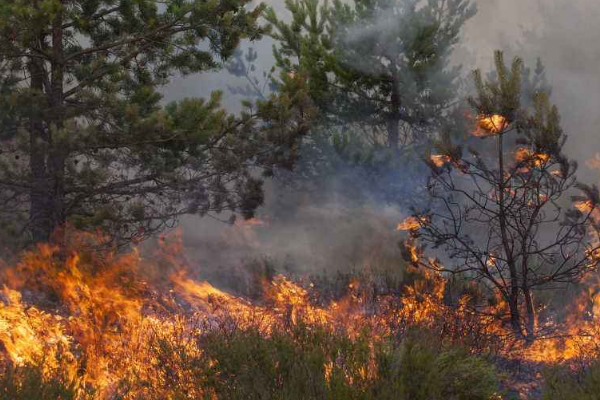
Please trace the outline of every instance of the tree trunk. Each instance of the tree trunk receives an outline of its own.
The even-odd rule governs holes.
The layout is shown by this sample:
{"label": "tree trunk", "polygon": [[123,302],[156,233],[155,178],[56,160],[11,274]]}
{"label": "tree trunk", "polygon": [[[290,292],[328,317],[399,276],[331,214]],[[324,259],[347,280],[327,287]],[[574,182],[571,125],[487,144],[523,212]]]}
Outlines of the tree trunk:
{"label": "tree trunk", "polygon": [[392,78],[391,99],[391,108],[388,114],[387,127],[387,135],[388,147],[395,150],[398,149],[399,143],[399,134],[400,112],[400,97],[398,91],[398,86],[396,81]]}
{"label": "tree trunk", "polygon": [[46,163],[48,146],[48,139],[43,120],[43,116],[45,105],[43,100],[44,96],[44,88],[43,84],[44,76],[44,71],[43,66],[39,60],[31,60],[28,66],[31,78],[30,85],[38,100],[33,107],[30,123],[30,135],[29,166],[32,178],[30,196],[30,210],[29,221],[32,238],[34,242],[44,241],[48,240],[53,230],[51,220],[50,206],[52,202],[51,189]]}
{"label": "tree trunk", "polygon": [[527,337],[526,337],[528,341],[532,342],[535,338],[536,332],[536,327],[537,317],[533,301],[533,297],[530,289],[525,283],[523,286],[523,292],[526,306],[527,320],[525,325]]}
{"label": "tree trunk", "polygon": [[509,301],[510,323],[514,334],[518,337],[523,337],[524,335],[519,307],[518,300],[518,295],[514,296],[511,290],[511,295]]}
{"label": "tree trunk", "polygon": [[[63,129],[64,125],[63,107],[64,69],[62,14],[59,10],[53,23],[52,36],[52,58],[50,63],[46,63],[36,58],[29,62],[30,80],[31,89],[43,100],[38,102],[39,109],[34,110],[30,123],[30,169],[32,177],[30,196],[30,226],[33,242],[40,242],[49,241],[54,233],[65,224],[65,193],[64,174],[66,155],[65,143],[55,143],[55,133]],[[33,46],[40,46],[42,51],[47,52],[46,38],[42,35]],[[44,86],[44,81],[49,78],[49,88]]]}
{"label": "tree trunk", "polygon": [[519,307],[519,279],[513,255],[513,250],[507,232],[506,214],[504,201],[505,197],[504,170],[503,139],[503,133],[499,131],[497,144],[498,146],[498,162],[499,168],[497,181],[498,199],[499,210],[498,215],[500,228],[500,232],[510,276],[510,286],[509,305],[511,325],[516,336],[523,337],[522,322]]}

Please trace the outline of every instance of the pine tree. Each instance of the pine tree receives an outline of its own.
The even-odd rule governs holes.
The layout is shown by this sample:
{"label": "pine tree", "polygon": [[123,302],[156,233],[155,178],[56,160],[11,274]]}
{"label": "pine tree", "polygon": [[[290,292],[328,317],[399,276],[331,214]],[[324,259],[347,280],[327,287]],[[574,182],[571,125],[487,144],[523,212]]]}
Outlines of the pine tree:
{"label": "pine tree", "polygon": [[[398,229],[411,231],[406,243],[407,258],[417,266],[433,269],[441,273],[458,274],[480,283],[502,298],[507,307],[506,319],[517,336],[532,341],[537,335],[537,311],[539,307],[534,298],[535,290],[554,288],[578,281],[588,273],[597,269],[600,258],[600,243],[589,238],[600,228],[595,218],[600,202],[597,188],[580,184],[576,178],[577,164],[565,156],[562,151],[566,139],[561,126],[557,108],[551,105],[548,94],[536,89],[544,86],[542,79],[523,79],[524,68],[520,59],[516,57],[511,67],[506,67],[502,52],[497,52],[495,78],[485,82],[480,71],[473,73],[478,97],[470,99],[477,127],[473,132],[484,144],[465,149],[452,143],[450,133],[445,134],[437,144],[437,152],[426,160],[432,171],[427,186],[432,203],[417,212]],[[432,255],[441,255],[444,260],[422,256],[428,245]],[[573,197],[574,206],[567,201],[577,188],[583,195]],[[530,99],[524,99],[523,90],[532,91]],[[538,62],[537,78],[544,74]]]}
{"label": "pine tree", "polygon": [[195,0],[7,0],[0,3],[0,215],[5,232],[14,237],[26,236],[35,241],[47,241],[55,229],[67,223],[86,229],[99,227],[108,230],[114,239],[124,242],[140,238],[173,225],[181,214],[190,213],[203,214],[233,209],[248,218],[263,201],[261,170],[267,176],[277,167],[292,167],[297,155],[297,140],[306,130],[310,110],[303,94],[301,81],[288,82],[285,95],[246,105],[246,110],[239,116],[228,115],[220,106],[220,93],[213,93],[209,100],[189,98],[164,106],[159,90],[173,74],[189,75],[219,68],[222,60],[230,58],[241,38],[258,39],[265,31],[256,23],[264,7],[247,11],[249,0],[202,1]]}
{"label": "pine tree", "polygon": [[466,21],[475,14],[475,7],[467,0],[429,0],[424,4],[417,0],[355,0],[349,4],[338,0],[332,2],[313,0],[286,0],[286,5],[292,16],[291,22],[285,22],[278,18],[273,9],[267,9],[266,18],[274,27],[272,35],[276,42],[274,52],[278,67],[292,74],[303,74],[307,77],[311,97],[318,107],[326,126],[352,128],[362,135],[363,142],[395,149],[424,143],[446,119],[456,102],[461,70],[460,66],[450,66],[450,57],[459,37],[460,30]]}

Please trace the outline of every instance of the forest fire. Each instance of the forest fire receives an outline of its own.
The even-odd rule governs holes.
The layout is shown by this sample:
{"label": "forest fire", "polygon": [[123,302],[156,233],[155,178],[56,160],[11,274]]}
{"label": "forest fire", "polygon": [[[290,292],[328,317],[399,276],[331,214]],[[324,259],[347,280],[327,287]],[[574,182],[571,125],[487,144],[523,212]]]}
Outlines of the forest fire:
{"label": "forest fire", "polygon": [[[100,399],[114,398],[123,382],[138,376],[153,377],[152,384],[160,386],[160,377],[155,370],[160,361],[154,353],[157,340],[180,341],[189,354],[202,354],[202,347],[193,338],[208,332],[234,326],[238,329],[253,327],[266,336],[274,329],[301,324],[346,332],[349,337],[357,337],[366,328],[371,329],[373,340],[387,336],[400,327],[436,324],[451,311],[442,302],[444,288],[443,279],[423,276],[422,286],[407,287],[401,299],[390,295],[369,301],[358,294],[359,283],[350,283],[345,297],[321,305],[310,298],[314,293],[282,276],[263,282],[263,299],[255,302],[228,294],[205,282],[192,279],[178,257],[179,245],[175,243],[155,255],[157,259],[173,268],[168,285],[146,275],[144,268],[152,269],[150,260],[144,260],[135,252],[123,255],[107,254],[101,259],[90,259],[88,254],[73,253],[63,262],[59,248],[44,245],[26,254],[18,264],[5,270],[3,277],[4,286],[0,300],[0,364],[4,368],[41,362],[47,371],[59,369],[63,374],[75,377],[80,374],[82,392],[93,389]],[[21,292],[29,294],[24,301]],[[424,282],[432,286],[428,291]]]}
{"label": "forest fire", "polygon": [[[87,253],[68,252],[65,260],[60,249],[45,245],[27,253],[14,267],[7,267],[3,274],[4,287],[0,296],[0,364],[3,368],[41,362],[48,374],[58,369],[66,376],[79,377],[81,396],[93,388],[98,399],[115,398],[124,382],[143,375],[157,391],[164,383],[159,372],[160,354],[156,354],[162,341],[183,347],[188,356],[203,354],[201,337],[211,332],[235,329],[255,329],[267,336],[276,330],[302,325],[344,333],[350,338],[358,338],[366,328],[371,332],[371,340],[375,342],[415,327],[437,330],[449,340],[461,342],[469,337],[477,338],[481,351],[498,351],[506,357],[538,362],[561,361],[583,357],[587,348],[600,342],[600,331],[595,327],[598,297],[592,288],[579,298],[560,338],[538,340],[532,346],[516,349],[509,338],[512,334],[493,316],[504,313],[505,304],[501,300],[482,309],[472,308],[470,295],[463,295],[453,306],[444,300],[447,295],[446,279],[439,273],[414,270],[420,278],[403,288],[402,293],[365,297],[362,285],[355,281],[348,285],[344,296],[336,300],[318,301],[319,292],[311,286],[300,285],[280,275],[262,283],[262,299],[252,300],[226,293],[206,282],[193,279],[190,267],[182,256],[180,238],[167,240],[151,259],[143,259],[137,252],[121,255],[110,253],[96,259]],[[156,261],[171,270],[167,284],[147,273]],[[412,230],[419,226],[419,220],[409,218],[401,224],[403,229]],[[410,249],[412,263],[418,263],[421,257],[414,243]],[[133,398],[147,389],[137,387],[122,398]],[[487,260],[491,269],[497,262],[495,256]],[[184,381],[186,371],[177,372]],[[367,369],[364,376],[376,373]],[[95,241],[87,235],[83,241]]]}
{"label": "forest fire", "polygon": [[433,162],[433,164],[439,168],[440,168],[449,163],[452,161],[450,157],[446,155],[431,155],[430,158],[431,162]]}
{"label": "forest fire", "polygon": [[[183,0],[91,1],[3,1],[0,14],[0,316],[0,400],[580,400],[597,399],[600,388],[600,192],[588,170],[600,170],[600,151],[587,162],[583,173],[575,156],[597,152],[588,136],[596,125],[594,67],[585,38],[595,38],[592,24],[572,20],[592,13],[589,6],[520,8],[473,0],[301,1],[276,2]],[[509,62],[501,49],[486,55],[493,45],[511,43]],[[585,29],[563,40],[565,26]],[[469,76],[460,59],[473,68]],[[519,10],[521,22],[510,11]]]}

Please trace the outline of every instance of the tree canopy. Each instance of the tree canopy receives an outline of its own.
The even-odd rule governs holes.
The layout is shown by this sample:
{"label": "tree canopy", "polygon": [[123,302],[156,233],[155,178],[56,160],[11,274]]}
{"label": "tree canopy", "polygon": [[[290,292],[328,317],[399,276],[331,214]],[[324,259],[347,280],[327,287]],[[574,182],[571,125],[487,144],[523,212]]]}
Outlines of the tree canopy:
{"label": "tree canopy", "polygon": [[349,3],[338,0],[331,2],[315,0],[286,0],[286,6],[292,15],[291,23],[281,20],[272,8],[267,10],[266,18],[274,27],[272,35],[276,41],[274,52],[277,66],[290,73],[305,74],[309,80],[310,93],[321,111],[321,115],[329,125],[351,127],[360,131],[365,142],[396,149],[424,142],[446,118],[456,102],[460,78],[461,65],[451,65],[451,55],[459,39],[460,31],[465,22],[475,14],[476,8],[467,0],[429,0],[422,5],[420,1],[376,0],[355,0]]}
{"label": "tree canopy", "polygon": [[300,80],[287,80],[285,93],[253,104],[245,103],[245,111],[238,116],[229,115],[220,105],[221,93],[213,93],[209,99],[190,98],[165,105],[159,90],[175,74],[190,75],[217,69],[231,56],[241,39],[257,40],[265,31],[257,22],[264,6],[249,9],[250,0],[205,1],[201,0],[7,0],[0,4],[0,218],[6,237],[27,237],[33,241],[47,240],[56,228],[68,223],[84,229],[102,228],[110,232],[114,239],[125,242],[138,239],[172,225],[179,215],[188,213],[203,214],[227,210],[238,211],[245,217],[250,217],[263,200],[261,176],[270,175],[275,168],[292,166],[297,156],[297,140],[305,133],[311,111]]}

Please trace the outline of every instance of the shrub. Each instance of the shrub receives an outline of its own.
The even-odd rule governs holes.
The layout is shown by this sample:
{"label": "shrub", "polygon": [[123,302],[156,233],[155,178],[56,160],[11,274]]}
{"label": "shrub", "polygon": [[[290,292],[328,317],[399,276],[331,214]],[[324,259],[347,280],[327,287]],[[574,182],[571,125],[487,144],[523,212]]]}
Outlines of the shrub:
{"label": "shrub", "polygon": [[543,392],[543,400],[597,400],[600,395],[600,360],[599,360],[586,367],[573,371],[566,368],[556,367],[547,370],[544,375]]}
{"label": "shrub", "polygon": [[[184,364],[160,363],[157,375],[166,376],[192,377],[197,389],[184,388],[193,381],[170,382],[167,392],[155,391],[157,398],[175,398],[179,399],[204,398],[231,400],[261,399],[266,400],[306,400],[310,399],[349,400],[493,400],[499,385],[494,368],[485,359],[474,356],[460,348],[447,348],[421,334],[408,336],[398,347],[388,340],[374,340],[367,331],[353,338],[315,327],[297,326],[279,329],[267,336],[255,329],[215,330],[195,338],[202,351],[195,357],[191,354],[179,354],[173,355],[172,351],[185,352],[184,347],[156,346],[157,351],[166,351],[171,354],[170,360],[186,360]],[[164,353],[159,359],[167,358]]]}
{"label": "shrub", "polygon": [[46,376],[42,371],[42,367],[33,365],[27,365],[20,367],[10,367],[0,375],[0,400],[73,400],[82,398],[77,396],[77,388],[75,382],[65,382],[61,376],[60,371],[54,371]]}
{"label": "shrub", "polygon": [[486,400],[494,398],[498,390],[498,380],[495,369],[489,362],[482,358],[471,355],[464,349],[457,347],[441,347],[431,340],[426,340],[410,335],[405,339],[400,348],[395,351],[381,353],[387,360],[379,362],[379,370],[381,377],[377,383],[378,389],[375,398],[417,400]]}

